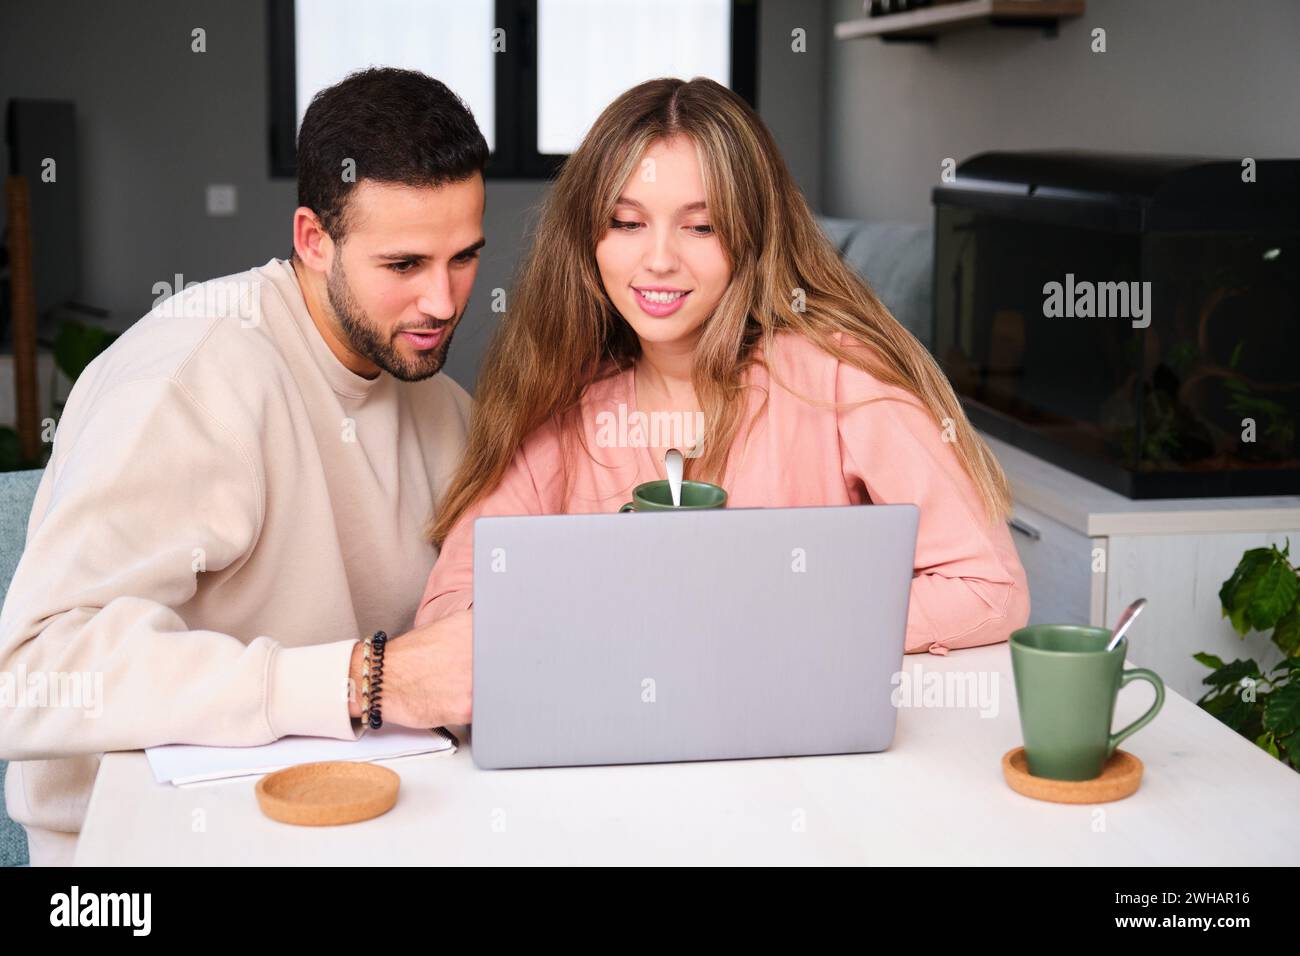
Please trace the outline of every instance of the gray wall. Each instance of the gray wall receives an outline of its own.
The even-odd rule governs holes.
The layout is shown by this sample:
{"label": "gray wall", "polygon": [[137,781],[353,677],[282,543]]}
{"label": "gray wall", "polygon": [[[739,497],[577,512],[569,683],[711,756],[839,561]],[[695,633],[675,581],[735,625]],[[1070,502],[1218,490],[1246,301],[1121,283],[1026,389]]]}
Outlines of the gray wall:
{"label": "gray wall", "polygon": [[[821,209],[822,192],[826,73],[831,49],[834,43],[825,0],[760,0],[759,86],[757,95],[758,109],[771,130],[796,181],[814,209]],[[802,29],[803,52],[795,51],[792,32]]]}
{"label": "gray wall", "polygon": [[[77,175],[82,203],[83,301],[110,309],[124,322],[140,317],[151,306],[153,285],[181,273],[189,282],[240,271],[291,250],[291,215],[296,203],[294,183],[268,177],[265,13],[262,1],[134,0],[127,5],[91,0],[5,1],[0,26],[0,103],[11,97],[70,99],[77,103],[80,169],[60,165],[59,175]],[[820,184],[821,101],[826,46],[825,9],[822,1],[766,0],[761,21],[759,101],[798,179],[815,203]],[[448,363],[449,373],[470,388],[493,323],[491,289],[508,286],[545,183],[493,180],[489,182],[485,229],[488,240],[470,308]],[[238,215],[214,219],[205,213],[205,185],[228,182],[238,187]],[[798,25],[807,29],[809,53],[795,54],[790,50],[790,31]],[[190,52],[190,30],[201,25],[207,32],[207,53]]]}
{"label": "gray wall", "polygon": [[[1230,4],[1196,0],[1089,0],[1087,17],[1067,23],[1054,41],[1034,31],[977,28],[944,36],[935,48],[832,39],[833,23],[860,16],[861,0],[762,0],[758,105],[813,208],[843,217],[929,221],[929,193],[944,157],[961,159],[985,149],[1069,146],[1262,157],[1300,154],[1300,57],[1300,2],[1261,0]],[[267,176],[265,20],[262,1],[134,0],[126,7],[89,0],[5,3],[0,31],[0,97],[72,98],[78,106],[81,167],[76,172],[82,199],[83,298],[130,320],[149,309],[153,284],[179,272],[192,281],[241,270],[289,250],[294,184]],[[489,183],[485,251],[475,295],[449,364],[450,373],[470,387],[495,316],[488,308],[492,288],[508,288],[544,183],[493,180]],[[239,215],[210,219],[203,210],[206,183],[234,183],[239,189]],[[1107,29],[1108,52],[1096,55],[1088,49],[1093,26]],[[190,53],[190,30],[197,25],[207,30],[208,52]],[[793,29],[806,30],[807,53],[790,49]]]}
{"label": "gray wall", "polygon": [[[830,214],[867,219],[931,220],[930,192],[946,156],[961,160],[983,150],[1066,147],[1262,158],[1300,155],[1300,4],[1293,0],[1088,0],[1086,16],[1065,23],[1056,39],[1045,39],[1040,31],[981,27],[942,36],[936,46],[890,45],[871,39],[832,42],[827,74],[823,198]],[[831,0],[830,24],[861,17],[862,0]],[[1092,29],[1106,29],[1107,53],[1090,52]]]}
{"label": "gray wall", "polygon": [[[295,198],[293,182],[269,179],[267,168],[264,15],[261,3],[246,1],[228,4],[139,0],[124,5],[87,0],[59,0],[53,3],[6,3],[0,39],[0,96],[74,100],[78,115],[79,169],[60,164],[59,174],[78,176],[82,208],[83,300],[126,314],[143,314],[151,304],[153,284],[181,272],[188,282],[242,270],[291,249],[290,217]],[[206,183],[234,183],[238,188],[239,215],[210,219],[203,209]],[[201,25],[207,32],[207,53],[190,52],[190,30]]]}

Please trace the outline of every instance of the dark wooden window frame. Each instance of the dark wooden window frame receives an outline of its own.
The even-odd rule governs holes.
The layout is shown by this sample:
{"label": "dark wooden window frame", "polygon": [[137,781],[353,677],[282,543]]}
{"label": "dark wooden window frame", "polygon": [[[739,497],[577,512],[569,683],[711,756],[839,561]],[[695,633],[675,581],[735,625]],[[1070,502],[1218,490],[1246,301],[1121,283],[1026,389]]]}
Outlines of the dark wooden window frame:
{"label": "dark wooden window frame", "polygon": [[[543,154],[536,151],[538,114],[537,92],[537,0],[495,0],[495,24],[507,28],[507,51],[495,56],[495,148],[486,172],[489,178],[539,180],[551,179],[567,156],[563,154]],[[270,175],[274,178],[293,178],[296,174],[295,145],[297,120],[294,0],[267,0],[268,96]],[[730,87],[757,109],[757,77],[759,0],[732,0],[731,61]]]}

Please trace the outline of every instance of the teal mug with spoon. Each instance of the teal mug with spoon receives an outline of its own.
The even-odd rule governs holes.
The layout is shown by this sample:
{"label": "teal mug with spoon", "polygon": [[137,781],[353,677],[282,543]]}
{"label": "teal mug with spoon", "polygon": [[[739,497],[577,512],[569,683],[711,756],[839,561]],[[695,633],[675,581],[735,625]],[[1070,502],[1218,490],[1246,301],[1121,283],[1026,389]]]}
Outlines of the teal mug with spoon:
{"label": "teal mug with spoon", "polygon": [[[1015,630],[1010,637],[1013,672],[1028,769],[1032,776],[1071,781],[1095,779],[1121,742],[1151,721],[1163,706],[1165,691],[1161,678],[1148,668],[1124,669],[1128,640],[1123,637],[1113,649],[1106,649],[1113,632],[1107,628],[1070,625],[1034,625]],[[1135,680],[1149,681],[1155,689],[1155,702],[1142,716],[1117,732],[1110,732],[1119,689]]]}

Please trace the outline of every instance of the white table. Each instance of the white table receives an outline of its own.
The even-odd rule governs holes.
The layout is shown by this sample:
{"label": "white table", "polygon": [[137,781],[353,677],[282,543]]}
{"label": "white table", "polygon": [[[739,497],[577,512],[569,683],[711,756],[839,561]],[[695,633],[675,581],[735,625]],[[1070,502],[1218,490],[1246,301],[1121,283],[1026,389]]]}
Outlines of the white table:
{"label": "white table", "polygon": [[[905,672],[985,672],[986,688],[998,687],[996,716],[982,717],[977,707],[900,708],[896,739],[888,751],[875,754],[601,767],[482,771],[473,766],[464,732],[460,752],[385,761],[403,777],[398,804],[382,818],[342,827],[302,828],[270,821],[256,807],[254,778],[187,789],[155,784],[142,751],[106,754],[98,776],[75,860],[80,864],[696,864],[1027,864],[1300,865],[1300,777],[1172,691],[1156,720],[1121,745],[1146,763],[1141,790],[1125,800],[1099,805],[1058,805],[1022,797],[1004,785],[1001,755],[1022,742],[1006,643],[939,656],[908,655]],[[1124,726],[1150,706],[1151,690],[1139,681],[1121,692],[1114,727]]]}

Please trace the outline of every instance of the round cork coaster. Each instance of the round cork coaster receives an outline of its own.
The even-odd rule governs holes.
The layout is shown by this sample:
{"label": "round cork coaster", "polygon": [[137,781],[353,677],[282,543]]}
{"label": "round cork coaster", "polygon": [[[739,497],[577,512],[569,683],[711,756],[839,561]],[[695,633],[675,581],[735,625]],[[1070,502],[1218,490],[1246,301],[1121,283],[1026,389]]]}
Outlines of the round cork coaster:
{"label": "round cork coaster", "polygon": [[1138,757],[1119,749],[1106,761],[1099,776],[1090,780],[1074,781],[1058,780],[1034,776],[1029,773],[1024,748],[1018,747],[1007,752],[1002,759],[1002,768],[1007,784],[1017,792],[1036,799],[1058,803],[1087,804],[1119,800],[1131,795],[1139,788],[1144,766]]}
{"label": "round cork coaster", "polygon": [[329,761],[291,766],[263,777],[256,786],[256,795],[262,811],[269,817],[280,822],[309,826],[328,826],[362,821],[381,815],[393,807],[397,799],[400,776],[390,769],[365,762]]}

